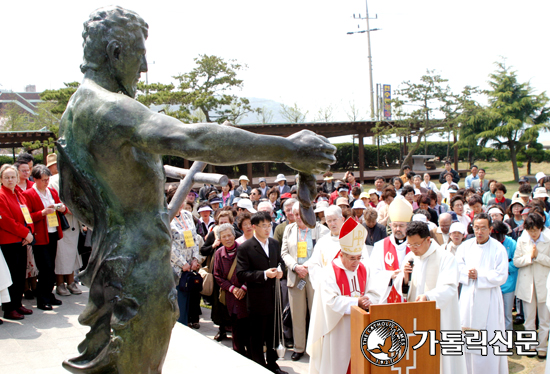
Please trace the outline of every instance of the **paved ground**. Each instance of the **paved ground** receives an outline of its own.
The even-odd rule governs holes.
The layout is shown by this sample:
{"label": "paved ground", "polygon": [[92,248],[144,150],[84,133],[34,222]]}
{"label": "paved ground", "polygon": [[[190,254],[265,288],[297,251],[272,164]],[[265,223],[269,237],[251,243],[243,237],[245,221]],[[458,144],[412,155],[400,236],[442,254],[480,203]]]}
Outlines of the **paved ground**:
{"label": "paved ground", "polygon": [[[33,310],[34,314],[21,321],[11,321],[3,319],[4,323],[0,327],[0,373],[12,374],[64,374],[69,372],[60,367],[63,360],[78,356],[77,346],[84,338],[89,328],[78,324],[78,315],[84,310],[88,295],[87,287],[81,286],[84,291],[82,295],[64,297],[58,296],[63,302],[62,306],[56,307],[51,311],[37,310],[35,301],[24,300],[24,306]],[[172,337],[163,372],[165,374],[186,372],[211,372],[210,370],[204,371],[205,366],[211,369],[216,365],[224,367],[217,372],[232,373],[261,373],[265,371],[253,362],[242,357],[231,349],[231,343],[229,339],[221,343],[212,340],[218,330],[210,320],[210,310],[204,307],[200,329],[196,330],[177,324],[172,333]],[[280,366],[291,374],[307,373],[308,369],[307,354],[298,362],[290,361],[291,349],[283,360],[279,360]],[[216,357],[215,363],[210,359]],[[230,369],[225,365],[231,363]]]}
{"label": "paved ground", "polygon": [[[61,367],[62,360],[78,355],[77,346],[84,338],[89,328],[79,325],[77,317],[83,311],[88,295],[87,289],[83,287],[84,293],[78,296],[60,297],[64,304],[51,311],[42,311],[36,308],[36,302],[24,300],[24,305],[33,310],[34,314],[21,321],[9,321],[3,319],[4,323],[0,328],[0,373],[47,374],[56,374],[69,373]],[[232,351],[230,339],[218,343],[212,340],[218,330],[210,320],[210,310],[202,307],[201,329],[193,330],[178,324],[173,331],[171,342],[163,372],[167,374],[184,372],[197,372],[207,365],[211,370],[214,365],[224,365],[231,361],[230,367],[224,366],[224,373],[260,373],[265,371]],[[547,361],[536,358],[522,357],[515,355],[509,358],[510,373],[519,374],[543,374]],[[287,350],[286,357],[278,362],[282,369],[292,374],[307,373],[309,358],[306,354],[300,361],[294,362],[290,359],[293,350]],[[214,363],[210,358],[212,357],[217,357]]]}

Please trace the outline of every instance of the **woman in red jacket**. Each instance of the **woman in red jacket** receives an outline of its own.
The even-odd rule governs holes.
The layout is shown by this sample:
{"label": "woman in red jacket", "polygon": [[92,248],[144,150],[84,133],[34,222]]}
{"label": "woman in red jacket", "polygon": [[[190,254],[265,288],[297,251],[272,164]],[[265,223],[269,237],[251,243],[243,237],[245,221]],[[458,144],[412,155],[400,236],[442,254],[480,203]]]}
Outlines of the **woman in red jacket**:
{"label": "woman in red jacket", "polygon": [[37,308],[44,310],[52,310],[52,305],[60,305],[63,303],[56,298],[52,292],[56,281],[55,270],[55,260],[57,249],[57,241],[63,237],[60,221],[58,214],[66,212],[66,207],[60,202],[58,194],[54,189],[48,187],[50,177],[51,173],[47,167],[43,165],[36,165],[32,170],[32,174],[35,184],[23,193],[26,199],[35,228],[35,243],[33,246],[35,260],[39,273],[38,277],[37,298]]}
{"label": "woman in red jacket", "polygon": [[32,220],[29,214],[25,198],[20,191],[16,191],[16,186],[19,179],[18,171],[13,165],[3,165],[0,169],[0,179],[1,183],[0,192],[0,246],[11,274],[12,284],[8,289],[11,301],[1,305],[4,312],[4,319],[21,320],[26,315],[32,314],[32,310],[23,307],[21,302],[26,275],[27,254],[27,250],[26,246],[33,241],[33,227]]}

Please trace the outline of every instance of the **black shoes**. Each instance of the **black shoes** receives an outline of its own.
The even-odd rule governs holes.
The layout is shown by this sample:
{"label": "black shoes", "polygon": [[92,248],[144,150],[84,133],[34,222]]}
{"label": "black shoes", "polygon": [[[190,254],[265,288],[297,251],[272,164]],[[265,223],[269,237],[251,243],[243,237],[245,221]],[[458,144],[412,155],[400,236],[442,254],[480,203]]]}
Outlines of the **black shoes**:
{"label": "black shoes", "polygon": [[44,310],[46,311],[53,310],[53,308],[51,304],[43,303],[38,303],[37,306],[38,309]]}
{"label": "black shoes", "polygon": [[525,323],[523,322],[525,322],[523,317],[519,315],[517,315],[514,320],[513,323],[515,325],[520,325]]}
{"label": "black shoes", "polygon": [[277,369],[275,369],[274,373],[277,374],[288,374],[288,372],[284,371],[279,368]]}
{"label": "black shoes", "polygon": [[50,297],[50,303],[51,305],[55,305],[57,306],[62,305],[62,301],[54,297]]}
{"label": "black shoes", "polygon": [[297,361],[301,359],[301,358],[304,354],[303,352],[299,353],[300,352],[294,352],[291,357],[291,358],[293,361]]}
{"label": "black shoes", "polygon": [[219,342],[224,341],[222,340],[227,339],[227,336],[225,332],[221,333],[222,332],[218,332],[216,336],[215,335],[214,340],[218,341]]}
{"label": "black shoes", "polygon": [[285,340],[285,347],[289,349],[293,348],[294,346],[293,341],[287,340]]}

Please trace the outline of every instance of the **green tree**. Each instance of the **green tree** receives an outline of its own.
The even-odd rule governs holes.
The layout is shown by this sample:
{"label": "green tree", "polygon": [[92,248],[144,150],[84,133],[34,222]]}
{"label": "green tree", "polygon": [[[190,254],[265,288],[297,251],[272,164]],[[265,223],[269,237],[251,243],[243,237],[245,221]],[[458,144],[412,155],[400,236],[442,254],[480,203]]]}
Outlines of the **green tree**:
{"label": "green tree", "polygon": [[[141,94],[136,98],[146,106],[155,105],[165,105],[164,111],[168,115],[173,116],[185,122],[193,122],[203,117],[205,121],[222,123],[227,120],[236,124],[245,114],[253,112],[248,99],[240,97],[230,93],[233,89],[243,89],[243,80],[237,78],[237,72],[246,69],[246,65],[239,64],[234,60],[226,60],[216,56],[200,55],[194,59],[197,66],[190,72],[172,77],[178,81],[177,86],[170,84],[165,85],[159,83],[147,85],[140,82],[137,87]],[[197,110],[201,111],[203,115],[192,114]]]}
{"label": "green tree", "polygon": [[272,110],[268,109],[265,105],[261,108],[257,108],[256,113],[256,119],[258,123],[264,124],[271,123],[272,120],[274,115]]}
{"label": "green tree", "polygon": [[[486,127],[490,119],[487,114],[486,108],[471,96],[483,93],[476,87],[466,86],[458,98],[461,108],[461,112],[457,119],[458,127],[459,140],[453,147],[460,148],[466,147],[468,150],[469,162],[471,167],[476,159],[476,155],[479,155],[482,149],[487,146],[489,138],[479,138],[478,136]],[[456,132],[456,125],[452,130]]]}
{"label": "green tree", "polygon": [[333,113],[334,109],[331,105],[327,105],[329,106],[319,108],[314,120],[316,122],[329,122],[333,121]]}
{"label": "green tree", "polygon": [[497,70],[491,74],[489,84],[491,88],[485,92],[489,97],[489,104],[486,115],[490,118],[483,132],[477,135],[478,139],[489,139],[493,141],[500,147],[509,148],[515,181],[519,181],[519,173],[517,163],[517,157],[518,151],[526,147],[539,132],[548,129],[549,108],[547,106],[549,100],[545,92],[535,95],[529,82],[519,83],[516,72],[511,70],[504,62],[496,62]]}
{"label": "green tree", "polygon": [[542,144],[537,141],[539,133],[535,131],[527,141],[527,145],[523,148],[518,151],[517,160],[520,161],[527,161],[527,174],[530,175],[531,171],[532,162],[540,162],[544,161],[545,157],[545,151]]}
{"label": "green tree", "polygon": [[71,97],[76,91],[81,83],[75,82],[71,82],[69,83],[64,83],[65,87],[60,89],[54,90],[47,90],[43,91],[40,95],[41,100],[55,104],[48,108],[51,113],[57,115],[62,115],[66,108],[69,101]]}
{"label": "green tree", "polygon": [[19,131],[30,130],[32,119],[31,121],[32,115],[14,103],[8,103],[4,105],[0,113],[0,118],[2,118],[2,126],[5,131]]}
{"label": "green tree", "polygon": [[[396,90],[392,102],[392,114],[396,119],[395,124],[389,126],[383,122],[379,122],[374,129],[376,135],[386,135],[393,134],[406,137],[417,136],[416,143],[411,143],[406,156],[401,166],[400,173],[405,165],[411,165],[412,157],[421,145],[422,139],[435,132],[449,129],[455,123],[458,116],[459,104],[458,96],[454,94],[446,83],[448,80],[443,78],[432,70],[428,70],[426,74],[421,77],[419,82],[403,81],[401,88]],[[439,116],[443,115],[443,118],[435,119],[436,115]]]}
{"label": "green tree", "polygon": [[284,104],[281,104],[279,112],[282,117],[289,123],[300,123],[305,122],[306,117],[309,111],[303,112],[298,106],[295,102],[293,106],[288,106]]}

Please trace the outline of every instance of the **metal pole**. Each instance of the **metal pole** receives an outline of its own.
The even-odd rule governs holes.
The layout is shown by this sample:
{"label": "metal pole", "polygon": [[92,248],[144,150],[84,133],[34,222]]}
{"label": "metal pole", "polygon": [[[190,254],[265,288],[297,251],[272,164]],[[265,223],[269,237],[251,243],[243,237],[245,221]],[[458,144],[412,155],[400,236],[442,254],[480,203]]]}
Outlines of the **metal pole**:
{"label": "metal pole", "polygon": [[366,17],[367,27],[368,49],[369,72],[370,94],[370,102],[371,114],[371,118],[375,119],[374,102],[374,91],[373,87],[372,60],[371,48],[370,35],[370,29],[369,20],[368,5],[367,0],[366,1]]}

